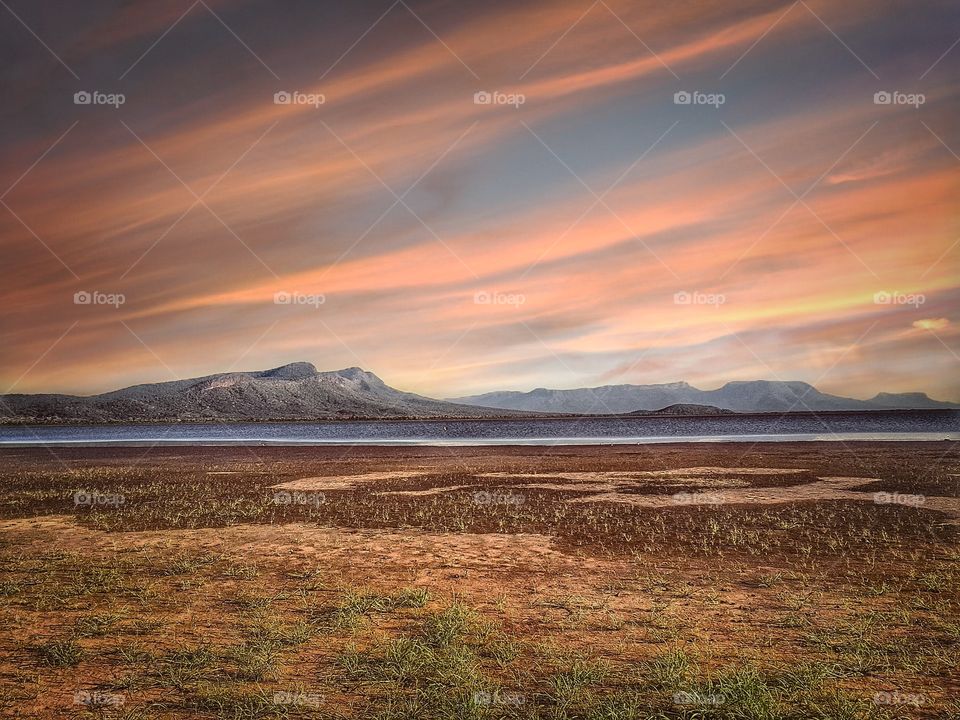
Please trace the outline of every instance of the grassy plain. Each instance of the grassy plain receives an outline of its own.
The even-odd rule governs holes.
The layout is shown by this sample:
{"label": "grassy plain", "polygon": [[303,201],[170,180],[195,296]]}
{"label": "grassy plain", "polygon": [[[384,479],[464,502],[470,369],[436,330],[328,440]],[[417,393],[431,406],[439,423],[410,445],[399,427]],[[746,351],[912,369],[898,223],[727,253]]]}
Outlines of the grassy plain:
{"label": "grassy plain", "polygon": [[960,718],[960,463],[957,443],[743,444],[527,448],[227,448],[7,449],[0,451],[0,709],[4,717],[201,718],[517,718],[617,720],[632,718]]}

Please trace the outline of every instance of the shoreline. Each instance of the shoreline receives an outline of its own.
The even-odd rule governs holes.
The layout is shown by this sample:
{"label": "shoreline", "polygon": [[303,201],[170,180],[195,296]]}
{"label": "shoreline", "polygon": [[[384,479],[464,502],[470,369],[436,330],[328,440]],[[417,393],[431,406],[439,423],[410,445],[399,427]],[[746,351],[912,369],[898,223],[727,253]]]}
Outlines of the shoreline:
{"label": "shoreline", "polygon": [[469,447],[591,447],[669,445],[737,445],[801,443],[867,443],[960,442],[960,433],[917,432],[913,433],[853,433],[750,435],[634,437],[624,438],[537,438],[525,439],[513,438],[493,439],[485,438],[439,441],[434,439],[386,440],[357,439],[351,440],[240,438],[196,439],[186,438],[153,438],[105,440],[11,441],[0,440],[0,448],[22,448],[41,447],[48,448],[175,447]]}

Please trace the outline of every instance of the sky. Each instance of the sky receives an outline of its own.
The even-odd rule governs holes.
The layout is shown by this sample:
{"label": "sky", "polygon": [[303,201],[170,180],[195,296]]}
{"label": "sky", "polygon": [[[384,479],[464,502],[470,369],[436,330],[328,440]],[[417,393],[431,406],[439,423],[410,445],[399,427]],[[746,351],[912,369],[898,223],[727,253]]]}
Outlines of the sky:
{"label": "sky", "polygon": [[396,387],[441,398],[497,390],[686,381],[708,390],[733,379],[803,380],[827,392],[865,398],[879,392],[923,391],[938,399],[960,401],[960,6],[954,1],[727,0],[530,2],[247,0],[97,0],[69,4],[43,0],[1,0],[0,61],[4,101],[0,116],[0,392],[92,393],[123,386],[308,361],[323,370],[362,366]]}

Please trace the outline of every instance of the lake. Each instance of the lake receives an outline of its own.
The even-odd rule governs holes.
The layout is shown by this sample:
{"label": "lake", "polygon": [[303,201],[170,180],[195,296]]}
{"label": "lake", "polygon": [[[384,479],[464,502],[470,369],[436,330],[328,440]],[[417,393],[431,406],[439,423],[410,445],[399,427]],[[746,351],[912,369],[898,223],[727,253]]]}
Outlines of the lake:
{"label": "lake", "polygon": [[401,444],[444,445],[486,445],[509,444],[543,445],[619,443],[708,442],[842,441],[871,440],[877,441],[960,440],[960,411],[842,413],[697,417],[603,417],[489,420],[365,421],[138,424],[47,426],[0,426],[0,445],[13,446],[43,445],[56,446],[248,445],[315,445],[338,444],[390,445]]}

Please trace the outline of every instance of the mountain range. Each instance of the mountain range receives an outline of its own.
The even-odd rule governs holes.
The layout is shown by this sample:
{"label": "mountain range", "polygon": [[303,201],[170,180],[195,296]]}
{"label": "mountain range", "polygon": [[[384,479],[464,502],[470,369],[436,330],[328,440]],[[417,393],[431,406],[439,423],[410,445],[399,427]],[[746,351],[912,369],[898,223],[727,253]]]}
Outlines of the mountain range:
{"label": "mountain range", "polygon": [[197,378],[134,386],[93,396],[54,394],[13,394],[0,396],[0,422],[92,422],[324,420],[341,419],[380,419],[481,418],[569,413],[578,414],[716,414],[720,412],[762,412],[960,408],[960,405],[932,400],[923,393],[880,394],[866,401],[825,394],[804,382],[733,381],[715,390],[704,391],[682,382],[658,385],[620,385],[564,390],[537,389],[529,392],[495,392],[443,401],[393,389],[372,373],[356,367],[323,373],[305,361],[263,371],[223,373]]}
{"label": "mountain range", "polygon": [[685,382],[651,385],[633,385],[627,384],[564,390],[539,388],[528,392],[505,391],[450,399],[453,403],[494,408],[549,413],[613,413],[617,414],[659,410],[671,405],[684,404],[703,405],[742,413],[759,412],[866,410],[901,409],[957,409],[960,405],[933,400],[923,393],[880,393],[866,401],[823,393],[807,382],[759,381],[731,381],[716,390],[701,390]]}
{"label": "mountain range", "polygon": [[462,418],[497,417],[516,413],[444,402],[392,389],[374,374],[355,367],[329,372],[319,372],[311,363],[299,362],[264,371],[223,373],[198,378],[135,386],[92,396],[49,394],[0,396],[0,420],[52,422],[61,421],[110,422],[139,421],[226,421],[391,418]]}

